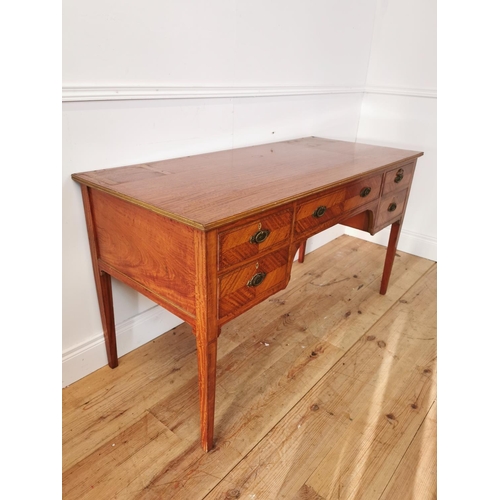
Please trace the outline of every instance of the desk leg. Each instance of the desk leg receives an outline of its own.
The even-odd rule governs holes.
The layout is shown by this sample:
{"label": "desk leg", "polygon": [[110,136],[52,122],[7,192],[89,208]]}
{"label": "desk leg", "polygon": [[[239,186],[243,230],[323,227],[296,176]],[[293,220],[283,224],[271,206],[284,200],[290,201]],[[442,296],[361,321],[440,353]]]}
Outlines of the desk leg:
{"label": "desk leg", "polygon": [[401,221],[398,221],[392,224],[389,240],[387,249],[386,256],[382,278],[381,283],[380,294],[385,295],[387,291],[389,281],[393,265],[400,233],[401,225]]}
{"label": "desk leg", "polygon": [[195,286],[196,308],[196,319],[194,327],[194,332],[196,336],[200,409],[200,420],[201,442],[202,448],[207,452],[213,448],[214,432],[216,375],[217,351],[217,341],[220,330],[217,319],[217,230],[207,232],[195,231],[195,256],[197,281]]}
{"label": "desk leg", "polygon": [[116,339],[113,304],[112,296],[111,279],[110,275],[102,271],[96,281],[96,286],[102,323],[103,327],[108,364],[112,369],[118,366],[118,361]]}
{"label": "desk leg", "polygon": [[207,452],[213,447],[215,408],[216,371],[217,353],[217,338],[207,343],[205,341],[206,336],[197,331],[196,334],[197,347],[198,369],[199,394],[200,402],[200,421],[201,443],[203,449]]}
{"label": "desk leg", "polygon": [[100,270],[98,260],[98,252],[97,237],[95,232],[88,186],[82,186],[82,194],[90,248],[95,283],[104,335],[109,367],[114,368],[118,366],[118,362],[114,316],[111,282],[110,275]]}
{"label": "desk leg", "polygon": [[306,240],[300,245],[299,250],[298,261],[299,263],[303,263],[304,261],[305,252],[306,248],[306,244],[307,240]]}

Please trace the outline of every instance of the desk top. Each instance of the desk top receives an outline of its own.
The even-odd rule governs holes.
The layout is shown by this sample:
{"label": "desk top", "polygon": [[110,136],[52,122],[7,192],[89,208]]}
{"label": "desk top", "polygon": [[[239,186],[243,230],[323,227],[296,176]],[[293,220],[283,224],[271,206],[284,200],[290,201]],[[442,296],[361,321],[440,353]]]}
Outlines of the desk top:
{"label": "desk top", "polygon": [[358,178],[392,165],[399,166],[424,154],[420,152],[312,137],[147,163],[74,174],[72,178],[80,183],[112,194],[118,197],[198,228],[208,230],[240,218]]}

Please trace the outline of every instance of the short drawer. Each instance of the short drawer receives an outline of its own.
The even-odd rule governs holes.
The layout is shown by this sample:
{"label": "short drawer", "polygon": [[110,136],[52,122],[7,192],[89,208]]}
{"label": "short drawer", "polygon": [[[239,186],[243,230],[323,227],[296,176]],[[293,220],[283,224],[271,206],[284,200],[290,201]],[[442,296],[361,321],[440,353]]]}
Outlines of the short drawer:
{"label": "short drawer", "polygon": [[400,191],[396,193],[390,194],[382,198],[379,206],[376,225],[378,227],[382,226],[388,222],[402,214],[404,209],[408,190]]}
{"label": "short drawer", "polygon": [[391,192],[394,192],[399,190],[406,189],[411,183],[415,166],[415,163],[410,163],[397,168],[391,170],[387,172],[384,180],[384,184],[382,194],[383,196]]}
{"label": "short drawer", "polygon": [[257,303],[273,293],[277,286],[284,287],[286,282],[288,262],[288,247],[286,247],[266,255],[260,259],[247,264],[220,277],[218,281],[219,311],[219,319],[236,313],[250,304]]}
{"label": "short drawer", "polygon": [[223,232],[219,233],[219,269],[221,270],[233,265],[251,258],[257,257],[259,253],[274,245],[285,242],[289,239],[292,223],[293,211],[292,208],[270,215],[264,217],[251,223]]}
{"label": "short drawer", "polygon": [[381,188],[382,178],[382,173],[380,175],[359,181],[346,186],[345,193],[344,212],[348,212],[358,207],[375,200],[379,197]]}
{"label": "short drawer", "polygon": [[297,207],[295,226],[295,234],[300,234],[305,233],[318,227],[331,220],[336,218],[343,213],[343,204],[345,197],[345,189],[340,189],[325,195],[323,195],[300,204]]}

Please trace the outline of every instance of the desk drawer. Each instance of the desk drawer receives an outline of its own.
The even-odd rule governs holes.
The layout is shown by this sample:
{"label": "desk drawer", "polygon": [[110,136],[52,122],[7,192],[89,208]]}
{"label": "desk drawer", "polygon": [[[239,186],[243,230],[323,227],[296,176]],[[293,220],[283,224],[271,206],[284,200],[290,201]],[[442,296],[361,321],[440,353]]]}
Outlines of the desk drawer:
{"label": "desk drawer", "polygon": [[229,315],[237,315],[241,309],[246,309],[247,305],[259,302],[276,291],[276,287],[285,287],[288,263],[288,246],[279,250],[266,255],[260,259],[247,264],[220,277],[218,281],[219,311],[219,318],[223,318]]}
{"label": "desk drawer", "polygon": [[382,226],[393,219],[394,219],[401,215],[404,209],[408,190],[404,190],[396,193],[390,194],[382,198],[379,206],[376,225],[378,227]]}
{"label": "desk drawer", "polygon": [[344,212],[348,212],[358,207],[377,199],[379,197],[382,180],[382,173],[380,175],[358,181],[347,186],[345,190]]}
{"label": "desk drawer", "polygon": [[329,221],[336,218],[343,213],[343,204],[346,192],[345,189],[340,189],[329,194],[318,197],[298,205],[296,214],[295,229],[295,234],[301,234],[320,226]]}
{"label": "desk drawer", "polygon": [[219,233],[219,270],[221,270],[248,259],[257,257],[260,252],[272,246],[287,241],[290,235],[293,213],[293,209],[289,209],[264,217],[251,223],[240,226],[234,229]]}
{"label": "desk drawer", "polygon": [[415,163],[410,163],[397,168],[391,170],[387,172],[385,177],[382,195],[386,195],[389,193],[405,189],[410,185],[412,179],[415,166]]}

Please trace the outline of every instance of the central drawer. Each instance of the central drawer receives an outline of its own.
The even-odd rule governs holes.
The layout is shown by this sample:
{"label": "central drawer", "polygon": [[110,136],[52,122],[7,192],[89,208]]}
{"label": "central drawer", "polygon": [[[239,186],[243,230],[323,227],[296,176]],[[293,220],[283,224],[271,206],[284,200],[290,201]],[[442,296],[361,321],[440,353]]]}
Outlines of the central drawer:
{"label": "central drawer", "polygon": [[359,207],[378,199],[380,194],[382,179],[382,174],[355,181],[327,193],[311,197],[297,206],[297,211],[295,223],[295,234],[314,233],[317,229],[320,230],[327,228],[328,224],[333,225],[345,215],[351,213]]}
{"label": "central drawer", "polygon": [[358,207],[366,204],[377,199],[380,195],[382,180],[382,174],[357,181],[346,186],[345,191],[346,191],[344,205],[344,212],[349,212]]}
{"label": "central drawer", "polygon": [[263,300],[285,286],[287,277],[288,257],[288,246],[274,252],[270,253],[259,259],[251,262],[221,276],[218,280],[219,314],[221,319],[229,315],[236,315],[254,304]]}
{"label": "central drawer", "polygon": [[253,222],[219,233],[219,270],[225,269],[231,266],[249,259],[257,257],[260,253],[275,245],[285,243],[290,237],[293,214],[293,209],[289,208],[285,210],[265,216]]}
{"label": "central drawer", "polygon": [[297,210],[295,224],[295,234],[302,234],[314,230],[318,227],[331,220],[336,218],[343,213],[343,204],[345,197],[345,189],[341,189],[318,197],[316,197],[298,205]]}

